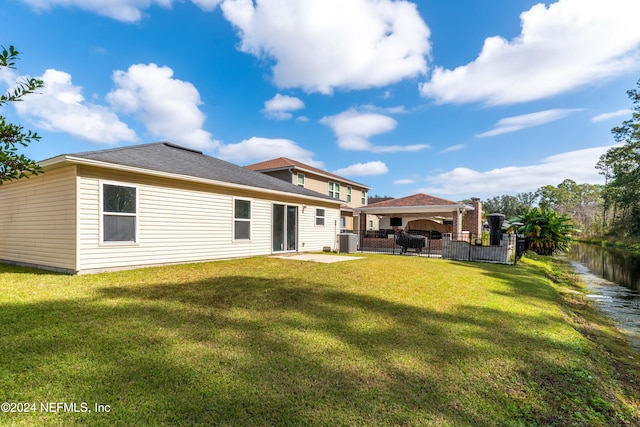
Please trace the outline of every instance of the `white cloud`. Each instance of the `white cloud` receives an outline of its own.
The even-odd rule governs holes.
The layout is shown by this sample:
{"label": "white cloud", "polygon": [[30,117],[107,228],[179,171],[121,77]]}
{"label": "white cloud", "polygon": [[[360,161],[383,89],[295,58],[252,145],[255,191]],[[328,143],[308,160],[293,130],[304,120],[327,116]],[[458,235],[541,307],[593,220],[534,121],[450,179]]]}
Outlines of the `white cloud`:
{"label": "white cloud", "polygon": [[96,143],[113,144],[120,142],[132,142],[138,140],[136,133],[125,124],[119,120],[118,116],[105,107],[86,101],[82,94],[82,87],[73,85],[71,74],[53,69],[49,69],[39,78],[44,81],[45,87],[39,90],[37,94],[28,95],[23,101],[14,104],[17,112],[22,116],[31,119],[37,127],[56,132],[65,132],[85,140]]}
{"label": "white cloud", "polygon": [[273,98],[265,102],[263,111],[267,118],[278,120],[287,120],[292,118],[290,111],[294,111],[305,108],[303,101],[298,98],[280,94],[276,94]]}
{"label": "white cloud", "polygon": [[368,139],[372,136],[393,131],[397,125],[397,121],[390,117],[384,115],[373,113],[364,113],[351,109],[337,115],[323,117],[319,122],[332,128],[335,134],[338,138],[338,144],[342,149],[349,150],[371,150],[373,146]]}
{"label": "white cloud", "polygon": [[215,9],[217,5],[221,3],[222,0],[192,0],[190,1],[199,7],[203,10],[207,11],[211,11]]}
{"label": "white cloud", "polygon": [[198,106],[202,104],[198,90],[190,83],[173,78],[173,70],[167,67],[159,67],[154,63],[146,65],[142,64],[133,65],[126,71],[117,71],[112,75],[117,88],[107,95],[107,99],[115,110],[132,115],[144,124],[150,132],[159,138],[198,149],[211,149],[217,147],[220,142],[213,139],[210,133],[202,129],[206,117]]}
{"label": "white cloud", "polygon": [[420,151],[431,148],[429,144],[415,144],[411,145],[403,146],[398,145],[386,146],[375,146],[371,147],[370,151],[376,153],[386,153],[409,152],[415,152]]}
{"label": "white cloud", "polygon": [[375,105],[371,104],[366,104],[355,108],[360,111],[374,112],[390,114],[405,114],[409,113],[409,112],[404,105],[401,105],[393,107],[379,107]]}
{"label": "white cloud", "polygon": [[452,170],[428,177],[429,186],[416,191],[450,198],[461,199],[471,197],[487,198],[500,195],[534,191],[545,185],[556,185],[566,179],[571,179],[579,183],[603,183],[604,179],[597,171],[595,166],[601,155],[613,146],[604,146],[557,154],[543,159],[540,163],[527,166],[517,167],[511,166],[482,171],[459,167]]}
{"label": "white cloud", "polygon": [[309,92],[332,93],[335,88],[358,89],[383,86],[425,73],[427,69],[425,57],[430,51],[430,32],[417,10],[416,5],[407,1],[377,0],[264,0],[255,2],[247,0],[225,0],[221,6],[225,16],[237,29],[242,41],[239,49],[258,57],[273,60],[273,80],[278,87],[288,88],[297,87]]}
{"label": "white cloud", "polygon": [[389,132],[395,129],[398,121],[388,116],[371,112],[362,112],[352,108],[337,115],[323,117],[319,122],[332,128],[337,138],[339,147],[344,150],[369,151],[377,153],[390,153],[407,151],[412,152],[423,150],[430,147],[426,144],[416,144],[405,146],[396,145],[390,146],[375,146],[368,140],[373,136]]}
{"label": "white cloud", "polygon": [[[21,0],[26,4],[30,6],[37,11],[48,11],[55,7],[76,7],[82,10],[125,22],[136,22],[141,20],[143,16],[143,11],[155,5],[167,8],[171,8],[175,0]],[[222,0],[190,0],[204,11],[212,11]]]}
{"label": "white cloud", "polygon": [[14,87],[17,81],[21,79],[13,69],[5,67],[1,67],[0,70],[0,82],[3,82],[6,86],[10,87]]}
{"label": "white cloud", "polygon": [[632,114],[633,114],[633,110],[629,109],[621,109],[623,110],[618,110],[614,112],[605,113],[595,116],[590,120],[593,122],[600,122],[609,120],[615,118],[622,117],[631,118]]}
{"label": "white cloud", "polygon": [[566,117],[575,112],[582,111],[584,109],[552,109],[548,110],[505,118],[498,121],[492,130],[475,135],[481,138],[495,136],[521,130],[527,128],[537,126],[558,120]]}
{"label": "white cloud", "polygon": [[381,175],[386,173],[389,171],[385,163],[381,161],[373,161],[365,163],[357,163],[344,168],[333,171],[334,174],[344,176],[366,176]]}
{"label": "white cloud", "polygon": [[456,144],[458,145],[453,145],[441,150],[441,153],[446,153],[450,152],[459,151],[467,147],[467,145],[465,144]]}
{"label": "white cloud", "polygon": [[287,157],[318,168],[324,167],[323,163],[312,159],[315,154],[299,146],[296,142],[286,139],[274,139],[258,137],[252,137],[235,144],[229,144],[220,146],[218,150],[218,157],[228,161],[243,164],[248,164],[262,161],[278,157]]}
{"label": "white cloud", "polygon": [[397,185],[403,185],[414,184],[416,180],[412,179],[399,179],[392,182]]}
{"label": "white cloud", "polygon": [[487,38],[477,59],[469,64],[450,70],[438,67],[434,71],[430,81],[419,85],[423,96],[433,98],[439,103],[483,102],[490,105],[512,104],[546,98],[639,68],[640,26],[637,21],[640,11],[640,2],[636,0],[561,0],[546,7],[542,2],[521,14],[521,34],[510,41],[498,36]]}

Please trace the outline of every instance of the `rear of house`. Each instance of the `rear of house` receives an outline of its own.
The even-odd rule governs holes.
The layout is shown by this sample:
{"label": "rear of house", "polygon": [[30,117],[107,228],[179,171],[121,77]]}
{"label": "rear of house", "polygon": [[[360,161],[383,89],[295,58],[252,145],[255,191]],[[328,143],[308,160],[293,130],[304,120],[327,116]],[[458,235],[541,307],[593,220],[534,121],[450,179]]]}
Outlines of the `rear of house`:
{"label": "rear of house", "polygon": [[340,216],[339,202],[277,179],[168,143],[157,143],[124,148],[61,156],[42,162],[46,173],[32,178],[3,184],[0,189],[0,257],[2,261],[76,273],[90,272],[133,267],[231,258],[291,252],[320,251],[327,247],[335,248]]}

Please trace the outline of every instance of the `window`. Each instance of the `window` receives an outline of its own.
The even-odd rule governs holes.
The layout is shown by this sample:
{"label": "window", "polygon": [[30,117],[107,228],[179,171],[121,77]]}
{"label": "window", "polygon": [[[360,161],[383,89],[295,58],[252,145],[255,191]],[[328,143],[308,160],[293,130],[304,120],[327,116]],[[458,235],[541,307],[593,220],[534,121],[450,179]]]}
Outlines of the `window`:
{"label": "window", "polygon": [[373,220],[369,220],[369,230],[373,230]]}
{"label": "window", "polygon": [[329,196],[336,199],[340,199],[340,185],[337,183],[329,182]]}
{"label": "window", "polygon": [[137,187],[108,184],[103,184],[102,189],[102,210],[103,242],[119,242],[136,243],[137,204]]}
{"label": "window", "polygon": [[250,240],[251,234],[251,203],[249,200],[235,199],[234,202],[234,240]]}
{"label": "window", "polygon": [[304,174],[298,173],[297,176],[297,185],[301,187],[304,187],[305,182],[305,178]]}
{"label": "window", "polygon": [[363,190],[361,192],[361,205],[363,205],[363,206],[367,204],[367,192]]}
{"label": "window", "polygon": [[319,226],[324,226],[325,224],[325,209],[316,209],[316,225]]}
{"label": "window", "polygon": [[342,233],[346,232],[346,217],[340,217],[340,230]]}
{"label": "window", "polygon": [[349,185],[347,188],[347,203],[350,203],[352,199],[352,189]]}

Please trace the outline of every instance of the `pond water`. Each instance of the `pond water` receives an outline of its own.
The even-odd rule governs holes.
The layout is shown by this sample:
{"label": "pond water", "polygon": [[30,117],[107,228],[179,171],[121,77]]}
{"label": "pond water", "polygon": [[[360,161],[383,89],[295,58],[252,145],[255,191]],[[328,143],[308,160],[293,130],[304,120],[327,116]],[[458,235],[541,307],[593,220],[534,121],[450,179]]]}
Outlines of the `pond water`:
{"label": "pond water", "polygon": [[640,256],[628,252],[604,248],[599,246],[580,243],[574,243],[568,256],[572,263],[574,268],[586,285],[590,292],[589,298],[594,300],[598,309],[612,319],[618,328],[626,333],[634,350],[640,351]]}

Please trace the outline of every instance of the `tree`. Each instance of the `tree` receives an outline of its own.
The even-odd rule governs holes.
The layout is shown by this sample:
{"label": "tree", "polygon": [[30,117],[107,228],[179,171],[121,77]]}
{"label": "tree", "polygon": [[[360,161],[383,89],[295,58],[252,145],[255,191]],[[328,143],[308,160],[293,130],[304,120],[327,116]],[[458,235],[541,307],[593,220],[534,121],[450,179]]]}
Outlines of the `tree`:
{"label": "tree", "polygon": [[539,206],[548,209],[553,210],[562,215],[566,215],[570,217],[575,227],[581,230],[584,234],[589,235],[596,234],[601,231],[602,213],[602,198],[603,186],[594,184],[578,184],[574,181],[570,179],[566,179],[556,187],[549,185],[539,188],[537,192],[539,199]]}
{"label": "tree", "polygon": [[518,226],[517,232],[524,235],[529,238],[529,244],[528,249],[533,251],[540,255],[550,256],[559,251],[568,251],[573,240],[572,235],[576,230],[568,216],[564,215],[560,215],[556,212],[545,208],[536,207],[527,210],[522,215],[513,218],[509,220],[512,225],[511,229],[515,228],[515,224],[523,224]]}
{"label": "tree", "polygon": [[508,195],[504,195],[483,201],[483,210],[487,213],[503,213],[507,219],[521,214],[534,205],[537,197],[535,193],[520,193],[515,196]]}
{"label": "tree", "polygon": [[604,193],[605,208],[610,214],[613,227],[618,235],[640,237],[640,79],[637,83],[638,89],[627,90],[627,94],[634,106],[631,118],[625,121],[619,126],[612,129],[615,140],[623,145],[611,148],[601,156],[596,167],[606,178],[606,183]]}
{"label": "tree", "polygon": [[[4,116],[0,115],[0,185],[4,182],[34,175],[43,172],[36,162],[28,158],[23,154],[18,153],[19,147],[25,147],[32,142],[41,139],[38,134],[29,130],[25,131],[22,126],[7,122]],[[5,94],[0,96],[0,107],[10,102],[19,102],[27,95],[35,92],[39,89],[44,87],[43,81],[33,78],[25,78],[17,83],[17,86]],[[0,69],[5,68],[15,69],[15,63],[19,58],[19,53],[12,45],[8,50],[3,47],[0,56]]]}

